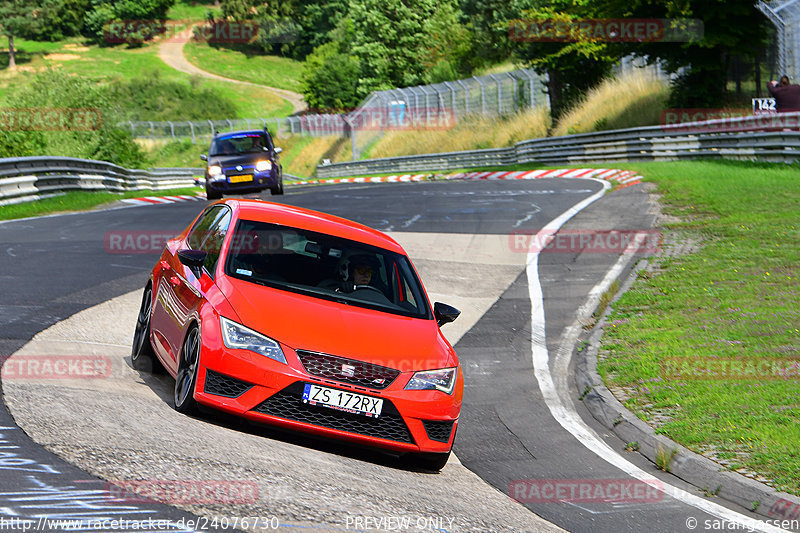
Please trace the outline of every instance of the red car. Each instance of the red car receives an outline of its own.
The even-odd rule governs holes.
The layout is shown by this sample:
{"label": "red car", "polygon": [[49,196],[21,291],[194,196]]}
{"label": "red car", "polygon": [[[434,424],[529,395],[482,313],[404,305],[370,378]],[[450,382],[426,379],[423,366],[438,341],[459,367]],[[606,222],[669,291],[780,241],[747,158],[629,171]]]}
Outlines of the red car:
{"label": "red car", "polygon": [[175,409],[190,414],[200,404],[254,421],[412,455],[417,465],[438,470],[446,464],[455,437],[463,394],[463,376],[457,355],[438,327],[458,317],[457,309],[437,302],[432,307],[410,259],[395,241],[377,230],[323,213],[260,201],[230,199],[210,204],[184,232],[168,242],[144,290],[132,350],[133,367],[144,370],[162,365],[175,379]]}

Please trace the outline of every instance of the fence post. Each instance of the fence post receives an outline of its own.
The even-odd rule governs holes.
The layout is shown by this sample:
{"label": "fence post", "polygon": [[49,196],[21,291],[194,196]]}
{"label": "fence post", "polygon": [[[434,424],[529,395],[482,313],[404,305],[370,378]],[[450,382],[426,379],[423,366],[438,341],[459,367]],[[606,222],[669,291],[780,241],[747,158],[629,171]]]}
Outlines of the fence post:
{"label": "fence post", "polygon": [[135,128],[133,122],[134,121],[129,121],[130,127],[131,125],[132,138],[136,138],[135,132]]}
{"label": "fence post", "polygon": [[480,78],[476,77],[472,77],[480,84],[481,88],[481,100],[482,112],[482,116],[486,117],[486,109],[485,90],[485,86],[483,82]]}
{"label": "fence post", "polygon": [[461,85],[461,86],[464,90],[465,98],[465,114],[469,115],[469,90],[465,83],[461,80],[456,80],[457,83]]}
{"label": "fence post", "polygon": [[193,123],[190,120],[188,123],[190,128],[192,141],[192,144],[196,144],[195,134],[194,127]]}
{"label": "fence post", "polygon": [[488,75],[496,82],[498,99],[498,115],[503,115],[502,100],[502,89],[500,80],[493,74]]}
{"label": "fence post", "polygon": [[215,133],[214,130],[214,126],[213,122],[209,119],[210,120],[207,120],[210,126],[210,132],[212,136],[213,137]]}
{"label": "fence post", "polygon": [[[535,78],[533,77],[528,69],[521,69],[519,72],[527,78],[529,82],[529,105],[531,108],[535,107],[534,84]],[[523,91],[524,89],[524,82],[523,84]]]}
{"label": "fence post", "polygon": [[170,125],[171,135],[172,141],[175,141],[175,136],[174,125],[172,121],[168,121],[169,125]]}

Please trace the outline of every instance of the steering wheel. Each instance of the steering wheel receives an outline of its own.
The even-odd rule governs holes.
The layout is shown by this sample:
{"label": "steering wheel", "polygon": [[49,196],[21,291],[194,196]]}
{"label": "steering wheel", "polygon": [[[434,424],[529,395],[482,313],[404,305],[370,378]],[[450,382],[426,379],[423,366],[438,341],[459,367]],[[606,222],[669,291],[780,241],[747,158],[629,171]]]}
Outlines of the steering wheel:
{"label": "steering wheel", "polygon": [[354,288],[354,292],[361,289],[367,289],[375,291],[385,297],[384,293],[379,289],[370,285],[355,285]]}

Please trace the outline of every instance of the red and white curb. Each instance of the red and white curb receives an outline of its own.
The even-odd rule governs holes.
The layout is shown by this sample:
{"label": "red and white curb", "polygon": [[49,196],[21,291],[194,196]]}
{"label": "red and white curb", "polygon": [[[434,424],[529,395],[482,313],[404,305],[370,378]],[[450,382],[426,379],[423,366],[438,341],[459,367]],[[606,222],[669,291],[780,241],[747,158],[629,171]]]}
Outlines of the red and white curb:
{"label": "red and white curb", "polygon": [[642,176],[632,171],[616,169],[584,169],[563,169],[520,171],[494,171],[442,174],[412,174],[372,177],[341,178],[326,180],[306,180],[287,183],[287,185],[299,185],[345,183],[364,183],[409,182],[439,180],[502,180],[552,178],[596,178],[615,182],[619,185],[617,189],[641,183]]}
{"label": "red and white curb", "polygon": [[[634,172],[626,170],[614,169],[582,169],[566,169],[515,171],[493,171],[441,174],[411,174],[371,177],[338,178],[326,180],[312,180],[286,181],[284,186],[351,183],[385,183],[414,182],[444,180],[500,180],[552,178],[596,178],[614,182],[618,185],[616,189],[622,188],[640,183],[642,177]],[[190,201],[206,200],[204,192],[197,195],[165,196],[160,197],[152,196],[122,200],[122,202],[135,205],[167,204]]]}
{"label": "red and white curb", "polygon": [[120,200],[124,203],[135,205],[169,204],[190,201],[195,201],[206,200],[204,195],[193,196],[187,195],[182,195],[178,196],[164,196],[160,197],[152,196],[138,198],[126,199]]}

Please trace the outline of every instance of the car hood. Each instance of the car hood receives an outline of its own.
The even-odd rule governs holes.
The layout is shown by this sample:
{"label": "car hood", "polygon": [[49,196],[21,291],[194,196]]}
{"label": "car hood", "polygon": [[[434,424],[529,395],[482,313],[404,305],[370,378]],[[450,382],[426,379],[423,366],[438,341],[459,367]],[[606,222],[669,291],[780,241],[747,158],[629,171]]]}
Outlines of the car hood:
{"label": "car hood", "polygon": [[234,278],[225,277],[224,292],[244,325],[268,336],[293,349],[315,351],[350,358],[399,369],[404,371],[441,368],[455,366],[454,352],[439,330],[435,320],[406,317],[321,299],[263,286]]}

